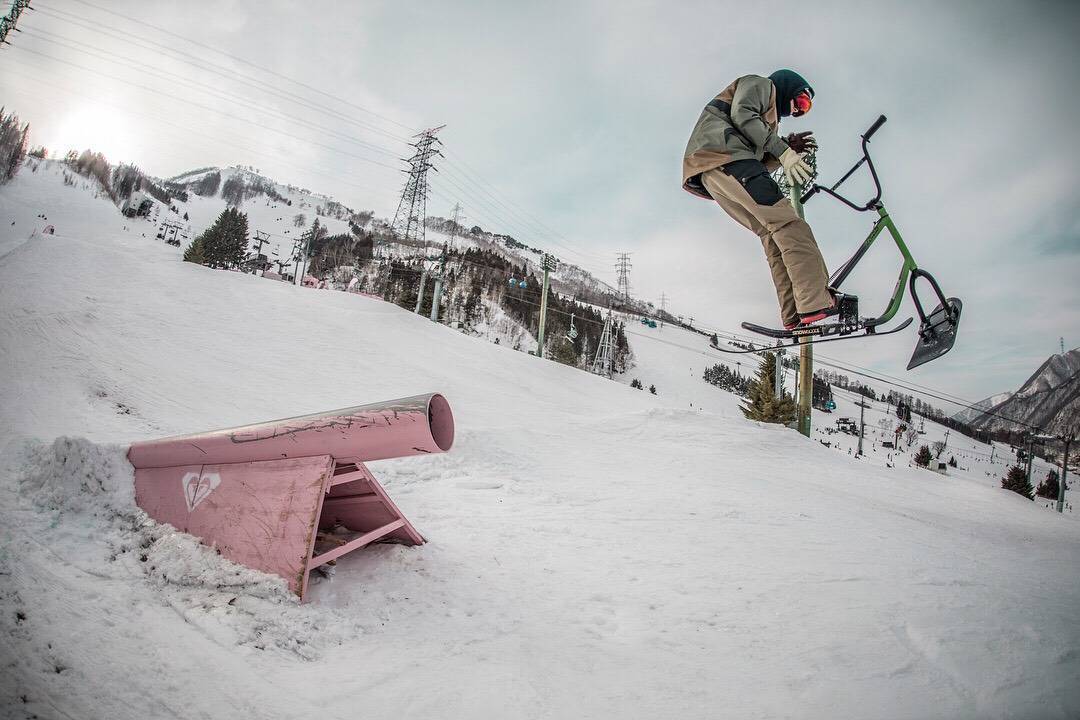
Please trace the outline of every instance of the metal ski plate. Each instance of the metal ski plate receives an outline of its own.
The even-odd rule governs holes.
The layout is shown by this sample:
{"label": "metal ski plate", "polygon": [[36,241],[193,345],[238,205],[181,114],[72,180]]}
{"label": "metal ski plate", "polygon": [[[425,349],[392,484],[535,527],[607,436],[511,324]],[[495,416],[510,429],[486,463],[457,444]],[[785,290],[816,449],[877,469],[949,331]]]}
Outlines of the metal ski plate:
{"label": "metal ski plate", "polygon": [[919,340],[907,366],[908,371],[943,355],[953,347],[956,337],[959,319],[962,309],[962,302],[957,298],[949,298],[947,309],[940,304],[926,319],[919,329]]}

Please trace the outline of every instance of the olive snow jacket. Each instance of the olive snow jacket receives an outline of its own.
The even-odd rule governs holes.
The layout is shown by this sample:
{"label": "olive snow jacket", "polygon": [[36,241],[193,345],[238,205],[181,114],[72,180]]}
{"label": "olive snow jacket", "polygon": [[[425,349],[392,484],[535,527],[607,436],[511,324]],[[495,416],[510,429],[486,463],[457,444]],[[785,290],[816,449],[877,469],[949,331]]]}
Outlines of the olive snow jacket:
{"label": "olive snow jacket", "polygon": [[693,130],[684,153],[682,178],[684,189],[703,198],[712,199],[699,178],[702,173],[737,160],[752,159],[762,161],[771,171],[779,167],[778,158],[789,146],[777,133],[779,118],[776,99],[776,88],[769,78],[753,75],[737,78],[704,108]]}

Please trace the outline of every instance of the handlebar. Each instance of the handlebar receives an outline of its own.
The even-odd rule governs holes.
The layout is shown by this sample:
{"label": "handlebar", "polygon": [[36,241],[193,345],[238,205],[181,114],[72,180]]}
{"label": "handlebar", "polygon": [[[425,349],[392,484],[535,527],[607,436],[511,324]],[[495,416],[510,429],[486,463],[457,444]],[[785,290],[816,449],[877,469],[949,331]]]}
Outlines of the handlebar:
{"label": "handlebar", "polygon": [[[836,198],[856,210],[861,211],[869,210],[877,205],[880,200],[882,192],[880,183],[869,154],[868,145],[870,139],[874,134],[887,120],[886,116],[880,115],[862,136],[862,145],[863,157],[831,187],[825,187],[815,183],[800,199],[800,203],[804,204],[818,192],[822,191]],[[876,189],[876,195],[863,206],[857,205],[835,191],[843,183],[864,163],[868,164]]]}
{"label": "handlebar", "polygon": [[887,120],[886,116],[880,115],[876,121],[871,126],[862,136],[865,141],[868,141],[873,135]]}

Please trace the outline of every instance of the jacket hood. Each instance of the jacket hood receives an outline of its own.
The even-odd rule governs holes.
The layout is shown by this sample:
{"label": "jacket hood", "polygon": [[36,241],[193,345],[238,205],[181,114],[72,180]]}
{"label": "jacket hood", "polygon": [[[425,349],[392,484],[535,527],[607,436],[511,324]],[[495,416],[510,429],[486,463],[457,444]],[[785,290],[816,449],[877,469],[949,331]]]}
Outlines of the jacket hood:
{"label": "jacket hood", "polygon": [[800,74],[788,69],[781,69],[768,76],[776,88],[776,99],[777,109],[781,116],[786,117],[791,115],[791,101],[804,89],[809,91],[810,97],[814,96],[813,88],[809,84]]}

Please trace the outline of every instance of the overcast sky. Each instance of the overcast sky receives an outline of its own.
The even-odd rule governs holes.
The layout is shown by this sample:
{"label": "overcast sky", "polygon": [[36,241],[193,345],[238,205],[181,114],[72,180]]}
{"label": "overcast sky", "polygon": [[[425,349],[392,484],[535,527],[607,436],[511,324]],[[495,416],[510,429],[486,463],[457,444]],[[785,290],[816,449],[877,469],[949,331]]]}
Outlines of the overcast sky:
{"label": "overcast sky", "polygon": [[[443,215],[459,200],[469,221],[546,249],[614,283],[614,253],[631,251],[633,294],[654,301],[665,291],[674,311],[710,327],[736,330],[741,320],[778,323],[775,296],[758,239],[712,204],[680,190],[681,152],[702,106],[737,76],[789,67],[805,75],[817,92],[810,115],[783,121],[781,131],[815,130],[822,178],[838,178],[858,157],[859,134],[881,113],[890,118],[871,143],[888,207],[918,263],[965,303],[960,335],[952,353],[911,373],[904,371],[916,334],[822,345],[818,356],[852,363],[975,400],[1020,385],[1050,353],[1080,345],[1080,193],[1076,188],[1080,13],[1075,2],[882,3],[568,2],[193,2],[37,0],[0,56],[0,101],[32,124],[32,142],[59,152],[90,147],[164,177],[207,165],[251,164],[272,177],[332,195],[352,207],[392,216],[400,190],[407,138],[421,128],[446,124],[428,213]],[[874,219],[821,196],[806,211],[830,267],[838,266],[863,239]],[[883,238],[850,281],[868,315],[883,309],[900,264],[894,246]],[[870,182],[863,176],[845,186],[855,197],[870,197]]]}

